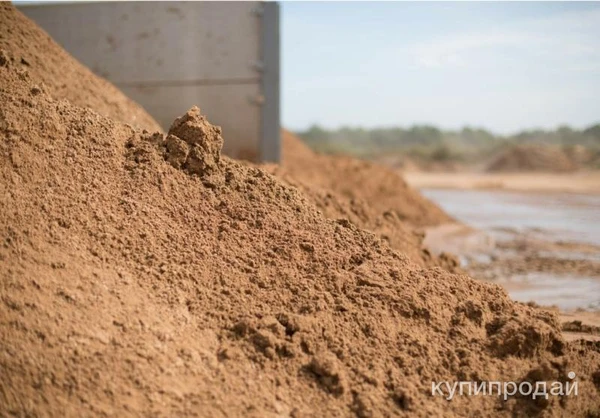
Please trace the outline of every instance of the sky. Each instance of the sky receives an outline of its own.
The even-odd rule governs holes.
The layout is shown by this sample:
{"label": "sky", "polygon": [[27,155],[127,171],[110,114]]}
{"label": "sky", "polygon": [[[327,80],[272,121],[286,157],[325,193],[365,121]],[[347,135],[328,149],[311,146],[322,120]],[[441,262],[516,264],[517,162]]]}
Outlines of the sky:
{"label": "sky", "polygon": [[302,130],[315,123],[330,129],[345,126],[381,127],[432,124],[445,129],[459,129],[465,126],[485,128],[499,134],[510,134],[525,129],[541,128],[552,129],[564,124],[580,129],[600,121],[600,3],[490,2],[434,3],[412,2],[281,2],[282,125],[289,129]]}

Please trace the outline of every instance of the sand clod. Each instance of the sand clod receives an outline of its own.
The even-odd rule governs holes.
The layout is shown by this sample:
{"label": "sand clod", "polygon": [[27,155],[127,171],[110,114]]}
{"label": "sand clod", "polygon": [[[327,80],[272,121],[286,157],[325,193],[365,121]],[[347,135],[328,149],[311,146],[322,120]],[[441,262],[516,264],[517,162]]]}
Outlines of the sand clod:
{"label": "sand clod", "polygon": [[191,174],[202,176],[213,173],[217,170],[221,157],[221,150],[223,146],[223,140],[220,127],[210,124],[200,112],[199,108],[195,106],[174,121],[165,140],[165,159],[171,163],[175,168],[184,168]]}

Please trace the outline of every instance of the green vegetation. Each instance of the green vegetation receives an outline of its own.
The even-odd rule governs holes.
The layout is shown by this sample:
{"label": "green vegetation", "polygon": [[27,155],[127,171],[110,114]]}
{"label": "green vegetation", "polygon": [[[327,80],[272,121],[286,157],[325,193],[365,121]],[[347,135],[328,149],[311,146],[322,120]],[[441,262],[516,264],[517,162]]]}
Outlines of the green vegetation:
{"label": "green vegetation", "polygon": [[325,153],[342,153],[364,158],[373,158],[392,155],[407,155],[418,160],[442,162],[452,161],[471,162],[490,155],[511,144],[524,144],[539,143],[563,146],[566,151],[573,150],[578,146],[583,147],[593,153],[600,153],[600,123],[583,130],[576,130],[564,125],[553,131],[537,130],[524,131],[512,136],[498,136],[484,129],[466,127],[459,131],[443,131],[431,125],[418,125],[407,129],[398,127],[369,129],[344,127],[336,130],[328,130],[316,125],[304,131],[296,132],[307,144],[317,151]]}

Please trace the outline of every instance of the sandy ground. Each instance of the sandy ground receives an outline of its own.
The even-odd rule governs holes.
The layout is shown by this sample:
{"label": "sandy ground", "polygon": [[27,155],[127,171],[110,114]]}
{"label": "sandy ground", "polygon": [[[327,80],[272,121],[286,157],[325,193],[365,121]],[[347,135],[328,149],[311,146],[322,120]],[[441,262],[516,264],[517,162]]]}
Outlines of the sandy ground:
{"label": "sandy ground", "polygon": [[463,172],[459,173],[433,172],[404,172],[403,176],[410,185],[417,188],[478,189],[499,189],[515,191],[559,192],[576,193],[586,193],[595,194],[600,193],[600,171],[586,171],[566,174],[546,173],[483,173]]}

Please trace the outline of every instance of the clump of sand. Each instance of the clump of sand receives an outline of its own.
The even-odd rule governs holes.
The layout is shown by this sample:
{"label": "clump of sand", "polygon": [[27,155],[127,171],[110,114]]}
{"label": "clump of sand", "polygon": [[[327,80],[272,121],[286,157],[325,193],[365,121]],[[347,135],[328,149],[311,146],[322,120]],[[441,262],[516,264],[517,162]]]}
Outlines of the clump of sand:
{"label": "clump of sand", "polygon": [[[176,121],[167,135],[141,131],[51,95],[28,70],[10,59],[0,64],[0,340],[0,415],[269,416],[527,416],[588,416],[598,411],[598,347],[563,341],[556,315],[512,302],[501,288],[438,269],[424,269],[375,236],[344,220],[329,220],[301,192],[262,170],[220,156],[221,134],[195,107]],[[456,381],[565,380],[568,370],[578,373],[579,396],[544,399],[515,398],[506,402],[495,396],[431,397],[431,382]]]}
{"label": "clump of sand", "polygon": [[557,146],[537,144],[521,144],[512,146],[493,159],[487,168],[487,172],[518,172],[529,171],[552,172],[566,172],[577,170],[577,165],[571,157],[564,150]]}
{"label": "clump of sand", "polygon": [[45,90],[53,97],[67,100],[76,105],[93,109],[100,114],[130,125],[151,130],[160,130],[160,126],[148,113],[109,82],[95,74],[76,60],[53,40],[46,32],[21,13],[9,2],[0,2],[0,49],[4,50],[4,55],[0,60],[9,60],[13,66],[26,68],[32,78],[38,85],[43,82]]}

